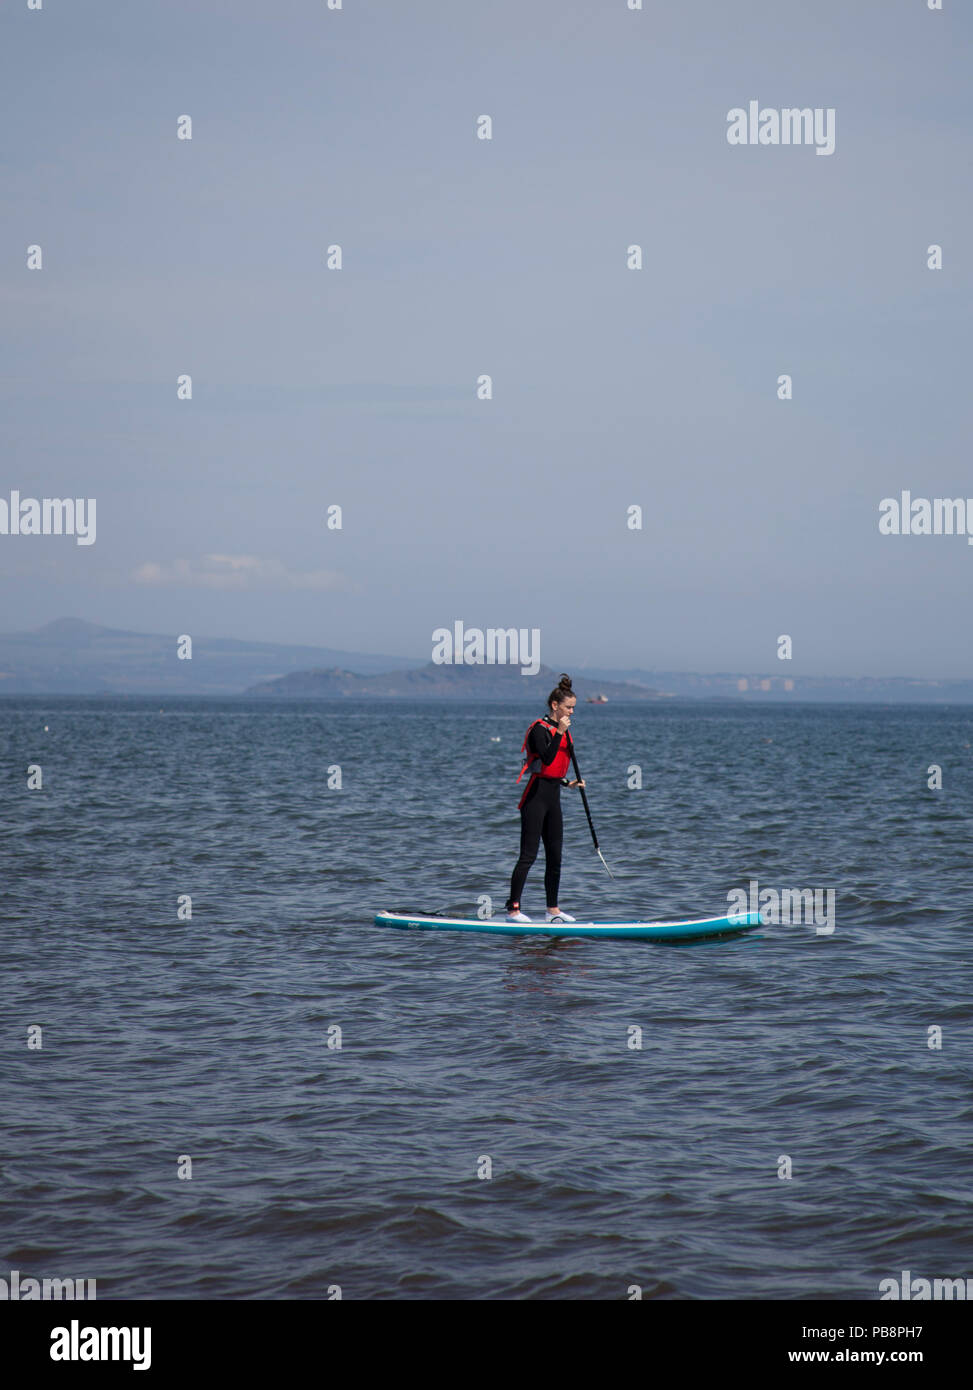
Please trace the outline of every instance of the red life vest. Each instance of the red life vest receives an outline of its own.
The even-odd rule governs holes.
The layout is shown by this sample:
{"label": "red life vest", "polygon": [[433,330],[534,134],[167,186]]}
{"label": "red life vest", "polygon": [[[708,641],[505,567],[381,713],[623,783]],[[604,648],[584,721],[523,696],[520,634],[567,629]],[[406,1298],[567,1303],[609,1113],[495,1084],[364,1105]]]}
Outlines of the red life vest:
{"label": "red life vest", "polygon": [[560,781],[567,773],[571,760],[570,734],[566,732],[562,737],[562,745],[550,763],[545,766],[538,757],[528,752],[528,742],[531,731],[538,724],[552,725],[552,720],[542,717],[532,722],[527,731],[521,751],[527,758],[517,780],[517,784],[529,770],[531,776],[517,809],[522,807],[535,779],[539,777]]}

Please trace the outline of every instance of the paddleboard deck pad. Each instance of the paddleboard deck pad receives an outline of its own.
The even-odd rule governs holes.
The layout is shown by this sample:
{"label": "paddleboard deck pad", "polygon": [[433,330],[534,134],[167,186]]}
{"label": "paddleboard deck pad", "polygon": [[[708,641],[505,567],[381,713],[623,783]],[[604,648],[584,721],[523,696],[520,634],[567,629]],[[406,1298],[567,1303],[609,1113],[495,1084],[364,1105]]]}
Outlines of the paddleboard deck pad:
{"label": "paddleboard deck pad", "polygon": [[527,923],[508,922],[504,917],[480,919],[463,919],[432,915],[379,912],[374,919],[374,925],[409,930],[458,931],[489,934],[565,938],[679,940],[736,935],[762,926],[760,912],[742,913],[720,918],[677,922],[618,921],[600,922],[548,923],[544,920]]}

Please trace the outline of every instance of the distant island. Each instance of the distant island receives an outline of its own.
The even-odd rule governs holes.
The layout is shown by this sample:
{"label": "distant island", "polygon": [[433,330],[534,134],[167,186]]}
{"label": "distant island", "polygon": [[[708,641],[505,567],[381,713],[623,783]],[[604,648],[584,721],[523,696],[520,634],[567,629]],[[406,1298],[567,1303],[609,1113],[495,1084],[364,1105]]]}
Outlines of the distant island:
{"label": "distant island", "polygon": [[[560,672],[542,665],[535,676],[522,676],[519,666],[499,665],[440,665],[431,662],[417,669],[377,675],[361,675],[338,668],[297,672],[255,685],[243,693],[250,696],[284,698],[327,698],[353,696],[396,697],[415,699],[454,699],[473,698],[493,700],[532,701],[543,699],[557,683]],[[659,691],[633,682],[587,681],[581,673],[574,680],[574,689],[580,699],[603,691],[613,701],[651,700],[661,698]]]}
{"label": "distant island", "polygon": [[579,700],[605,694],[609,711],[618,704],[654,702],[675,698],[743,703],[812,701],[816,702],[973,704],[973,679],[834,677],[747,672],[706,674],[581,666],[568,655],[562,668],[543,667],[535,676],[522,676],[517,665],[437,665],[428,660],[349,652],[334,648],[194,636],[192,660],[178,659],[176,633],[149,634],[117,629],[67,616],[30,631],[0,634],[0,695],[211,696],[259,699],[328,699],[489,700],[536,703],[543,700],[563,668],[573,675]]}

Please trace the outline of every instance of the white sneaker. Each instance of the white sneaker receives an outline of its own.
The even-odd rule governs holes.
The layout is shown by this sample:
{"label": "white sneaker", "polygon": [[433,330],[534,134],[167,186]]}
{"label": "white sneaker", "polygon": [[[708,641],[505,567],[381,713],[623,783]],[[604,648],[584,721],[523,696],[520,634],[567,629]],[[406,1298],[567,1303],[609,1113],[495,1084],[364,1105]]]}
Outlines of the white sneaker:
{"label": "white sneaker", "polygon": [[506,921],[514,923],[530,923],[531,919],[518,909],[517,911],[506,913]]}
{"label": "white sneaker", "polygon": [[564,922],[565,923],[572,923],[577,920],[563,911],[552,912],[549,908],[546,913],[546,919],[548,923]]}

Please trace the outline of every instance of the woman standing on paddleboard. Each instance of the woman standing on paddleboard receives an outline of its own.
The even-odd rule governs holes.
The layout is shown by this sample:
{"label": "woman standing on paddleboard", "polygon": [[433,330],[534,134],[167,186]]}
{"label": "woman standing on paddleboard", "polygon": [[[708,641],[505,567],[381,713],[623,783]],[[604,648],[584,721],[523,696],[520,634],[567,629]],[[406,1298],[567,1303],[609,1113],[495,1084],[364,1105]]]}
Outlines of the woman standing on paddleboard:
{"label": "woman standing on paddleboard", "polygon": [[570,922],[576,920],[558,908],[558,899],[563,833],[563,823],[560,802],[560,786],[584,787],[584,780],[569,780],[566,776],[571,760],[571,737],[568,731],[577,697],[573,692],[571,677],[561,674],[558,686],[548,696],[549,714],[529,725],[522,748],[527,758],[517,782],[529,771],[530,779],[519,804],[521,815],[520,855],[512,875],[510,894],[506,907],[508,922],[530,922],[520,909],[520,897],[529,871],[536,858],[541,838],[545,849],[546,920]]}

